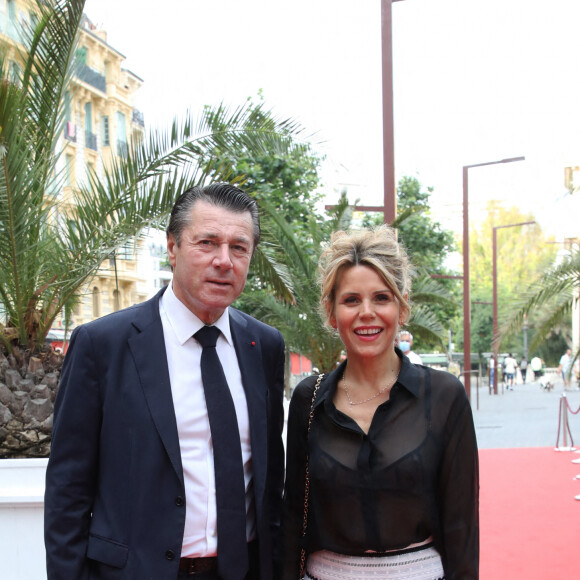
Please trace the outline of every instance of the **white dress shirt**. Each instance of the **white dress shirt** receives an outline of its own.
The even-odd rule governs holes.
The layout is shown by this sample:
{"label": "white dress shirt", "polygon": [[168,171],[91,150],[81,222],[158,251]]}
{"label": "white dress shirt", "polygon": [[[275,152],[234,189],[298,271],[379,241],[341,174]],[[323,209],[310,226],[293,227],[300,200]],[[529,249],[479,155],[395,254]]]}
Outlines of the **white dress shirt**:
{"label": "white dress shirt", "polygon": [[[179,438],[186,494],[186,520],[181,557],[201,557],[217,555],[217,524],[214,462],[210,428],[201,375],[200,363],[202,347],[192,336],[205,324],[177,298],[170,284],[160,300],[160,312],[163,328],[170,380]],[[240,435],[246,492],[247,532],[248,541],[255,538],[255,517],[252,479],[253,475],[251,453],[248,409],[239,366],[231,335],[228,309],[214,324],[221,332],[216,347],[234,403]]]}
{"label": "white dress shirt", "polygon": [[406,354],[406,355],[409,359],[411,363],[416,364],[423,365],[422,360],[420,356],[412,350],[404,354]]}

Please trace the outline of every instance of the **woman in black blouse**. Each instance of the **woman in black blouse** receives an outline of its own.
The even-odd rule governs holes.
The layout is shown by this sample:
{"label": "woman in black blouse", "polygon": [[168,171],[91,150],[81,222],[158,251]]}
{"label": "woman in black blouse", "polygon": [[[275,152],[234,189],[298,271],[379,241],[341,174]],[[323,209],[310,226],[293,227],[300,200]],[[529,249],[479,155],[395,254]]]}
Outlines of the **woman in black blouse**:
{"label": "woman in black blouse", "polygon": [[[301,547],[307,551],[306,578],[318,580],[409,579],[422,580],[478,578],[479,542],[478,519],[478,454],[471,409],[463,385],[451,374],[412,364],[395,345],[395,336],[409,317],[409,266],[406,254],[389,226],[381,226],[373,231],[337,232],[320,260],[322,304],[327,323],[339,333],[348,358],[322,379],[316,396],[310,433],[307,426],[317,376],[307,378],[295,388],[289,411],[281,577],[285,580],[296,580],[299,576]],[[304,513],[307,457],[309,474],[307,532],[302,539]]]}

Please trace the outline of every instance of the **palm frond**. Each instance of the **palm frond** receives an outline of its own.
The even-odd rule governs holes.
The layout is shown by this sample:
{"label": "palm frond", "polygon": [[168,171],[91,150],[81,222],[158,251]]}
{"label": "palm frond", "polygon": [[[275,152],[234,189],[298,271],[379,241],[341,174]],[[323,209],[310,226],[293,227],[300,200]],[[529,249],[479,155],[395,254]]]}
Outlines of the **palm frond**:
{"label": "palm frond", "polygon": [[457,303],[449,294],[448,289],[427,274],[423,274],[413,283],[412,300],[414,303],[426,305],[437,305],[447,307],[457,307]]}
{"label": "palm frond", "polygon": [[266,243],[262,242],[256,249],[252,261],[251,272],[261,280],[267,280],[269,285],[276,296],[285,302],[291,304],[295,304],[296,302],[293,292],[293,282],[287,266],[278,262],[269,255],[265,250]]}
{"label": "palm frond", "polygon": [[541,326],[533,340],[538,341],[532,344],[537,344],[551,332],[548,323],[556,324],[572,307],[574,299],[574,292],[580,283],[580,251],[575,251],[558,265],[549,269],[537,280],[533,282],[514,305],[514,313],[502,326],[501,336],[510,334],[520,329],[523,323],[524,316],[547,307],[554,313],[546,318],[547,322]]}
{"label": "palm frond", "polygon": [[406,327],[411,331],[415,338],[433,342],[439,342],[445,349],[444,336],[445,330],[443,326],[432,311],[426,306],[418,304],[413,308],[411,318]]}

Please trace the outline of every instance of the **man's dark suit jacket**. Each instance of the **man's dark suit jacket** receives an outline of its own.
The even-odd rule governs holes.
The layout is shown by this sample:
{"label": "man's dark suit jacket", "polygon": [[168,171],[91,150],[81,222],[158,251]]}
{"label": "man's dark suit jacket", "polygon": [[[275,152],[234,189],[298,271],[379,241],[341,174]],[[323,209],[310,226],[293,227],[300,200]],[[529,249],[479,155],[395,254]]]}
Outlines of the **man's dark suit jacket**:
{"label": "man's dark suit jacket", "polygon": [[[73,332],[55,405],[52,447],[46,476],[45,523],[48,580],[123,579],[173,580],[177,578],[185,523],[185,492],[178,435],[171,391],[159,306],[161,292],[151,300],[79,327]],[[272,580],[273,545],[278,535],[280,505],[283,485],[284,453],[281,433],[283,425],[284,343],[278,331],[235,309],[230,308],[230,325],[247,399],[249,414],[261,580]]]}

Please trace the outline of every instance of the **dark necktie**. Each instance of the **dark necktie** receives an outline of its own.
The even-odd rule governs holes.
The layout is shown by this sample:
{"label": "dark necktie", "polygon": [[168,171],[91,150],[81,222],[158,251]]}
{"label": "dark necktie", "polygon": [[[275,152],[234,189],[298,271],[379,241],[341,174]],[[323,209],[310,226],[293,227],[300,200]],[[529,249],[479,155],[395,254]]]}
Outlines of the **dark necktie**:
{"label": "dark necktie", "polygon": [[222,366],[216,351],[216,342],[221,330],[214,326],[205,326],[193,335],[203,347],[201,358],[201,371],[213,445],[217,511],[218,560],[219,576],[225,580],[238,580],[244,578],[248,568],[248,554],[246,534],[246,521],[245,488],[241,448],[237,418],[233,401]]}

